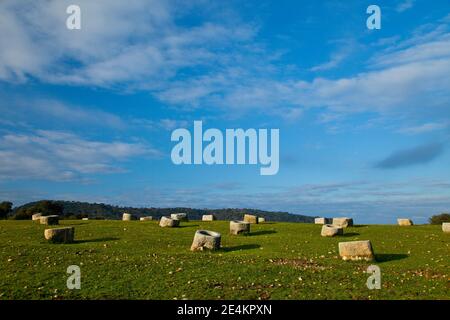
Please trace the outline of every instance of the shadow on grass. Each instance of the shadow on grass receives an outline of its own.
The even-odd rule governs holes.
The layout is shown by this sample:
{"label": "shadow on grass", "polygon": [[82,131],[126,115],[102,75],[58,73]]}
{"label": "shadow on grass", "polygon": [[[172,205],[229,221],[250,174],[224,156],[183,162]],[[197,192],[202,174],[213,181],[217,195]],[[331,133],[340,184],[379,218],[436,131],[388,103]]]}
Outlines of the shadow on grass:
{"label": "shadow on grass", "polygon": [[249,236],[256,236],[272,234],[277,233],[276,231],[272,230],[260,230],[262,231],[251,232],[248,234],[246,235]]}
{"label": "shadow on grass", "polygon": [[345,234],[338,236],[341,237],[351,237],[361,235],[358,233],[354,232],[350,232],[348,233],[343,233]]}
{"label": "shadow on grass", "polygon": [[369,225],[352,225],[354,226],[350,226],[353,228],[367,227]]}
{"label": "shadow on grass", "polygon": [[110,241],[115,241],[120,240],[120,238],[114,237],[104,237],[102,238],[93,239],[81,240],[75,240],[73,243],[73,244],[88,243],[107,242]]}
{"label": "shadow on grass", "polygon": [[385,262],[399,260],[409,257],[409,255],[405,254],[375,254],[375,258],[377,262]]}
{"label": "shadow on grass", "polygon": [[193,225],[181,225],[175,228],[186,228],[195,227],[199,227],[199,225],[197,224]]}
{"label": "shadow on grass", "polygon": [[244,250],[257,249],[261,247],[260,245],[256,244],[249,244],[245,245],[241,245],[232,247],[223,247],[221,250],[225,252],[230,252]]}
{"label": "shadow on grass", "polygon": [[[69,226],[84,225],[86,225],[90,223],[88,222],[82,222],[78,223],[67,223],[67,224],[65,223],[61,224],[60,222],[60,225]],[[64,221],[63,219],[62,221]]]}

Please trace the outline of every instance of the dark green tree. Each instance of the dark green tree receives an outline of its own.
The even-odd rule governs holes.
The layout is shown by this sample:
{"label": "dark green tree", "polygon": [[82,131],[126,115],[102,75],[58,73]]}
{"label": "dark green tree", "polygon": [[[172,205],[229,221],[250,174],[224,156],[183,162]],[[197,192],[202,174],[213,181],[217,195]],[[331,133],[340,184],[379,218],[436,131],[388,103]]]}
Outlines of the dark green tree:
{"label": "dark green tree", "polygon": [[6,219],[8,215],[12,210],[13,203],[8,201],[4,201],[0,203],[0,219]]}
{"label": "dark green tree", "polygon": [[59,203],[55,201],[46,200],[42,200],[26,206],[23,206],[17,209],[14,216],[14,219],[21,220],[30,219],[33,214],[37,213],[41,213],[45,216],[50,215],[62,215],[63,211],[63,206]]}
{"label": "dark green tree", "polygon": [[450,214],[448,213],[441,213],[443,214],[434,215],[431,217],[429,219],[430,224],[441,224],[444,222],[450,222]]}

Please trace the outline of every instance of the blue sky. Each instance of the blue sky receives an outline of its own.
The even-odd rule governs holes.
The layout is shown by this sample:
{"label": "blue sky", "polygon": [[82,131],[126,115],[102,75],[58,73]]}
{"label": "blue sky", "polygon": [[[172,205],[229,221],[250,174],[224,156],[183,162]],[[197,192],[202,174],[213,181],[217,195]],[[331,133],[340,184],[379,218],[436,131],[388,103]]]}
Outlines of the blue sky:
{"label": "blue sky", "polygon": [[[287,211],[307,215],[350,216],[362,223],[392,223],[399,216],[411,217],[418,222],[425,222],[430,215],[450,210],[450,9],[448,1],[188,1],[84,1],[7,1],[0,2],[0,200],[12,200],[16,205],[40,199],[62,199],[136,206],[168,207],[181,206],[204,208],[240,207]],[[202,120],[204,128],[280,128],[280,171],[274,176],[259,176],[259,166],[177,166],[171,163],[171,131],[181,127],[192,129],[194,120]],[[81,8],[81,30],[67,30],[65,7],[77,3]],[[382,17],[381,30],[368,30],[366,8],[371,4],[380,5]]]}

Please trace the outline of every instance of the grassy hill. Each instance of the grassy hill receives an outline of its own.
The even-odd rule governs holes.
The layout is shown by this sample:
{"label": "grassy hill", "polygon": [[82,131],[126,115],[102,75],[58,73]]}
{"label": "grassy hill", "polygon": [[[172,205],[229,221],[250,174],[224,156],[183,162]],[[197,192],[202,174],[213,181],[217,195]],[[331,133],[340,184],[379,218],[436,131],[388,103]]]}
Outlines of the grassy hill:
{"label": "grassy hill", "polygon": [[[312,224],[284,223],[269,223],[253,225],[251,234],[246,236],[229,236],[229,223],[225,221],[204,222],[196,221],[185,223],[179,228],[160,228],[156,221],[143,222],[62,220],[61,225],[76,227],[76,242],[72,244],[49,244],[42,238],[45,226],[29,221],[0,221],[0,299],[448,299],[449,264],[448,260],[450,236],[443,233],[439,226],[429,225],[406,227],[386,225],[357,226],[346,229],[344,237],[324,238],[320,236],[321,226]],[[338,241],[371,240],[378,260],[373,263],[381,268],[382,290],[369,290],[366,286],[368,262],[345,262],[338,258]],[[215,230],[222,234],[222,250],[215,252],[193,252],[189,250],[194,234],[197,229]],[[66,270],[69,265],[81,266],[81,290],[67,290],[66,285],[67,275]]]}

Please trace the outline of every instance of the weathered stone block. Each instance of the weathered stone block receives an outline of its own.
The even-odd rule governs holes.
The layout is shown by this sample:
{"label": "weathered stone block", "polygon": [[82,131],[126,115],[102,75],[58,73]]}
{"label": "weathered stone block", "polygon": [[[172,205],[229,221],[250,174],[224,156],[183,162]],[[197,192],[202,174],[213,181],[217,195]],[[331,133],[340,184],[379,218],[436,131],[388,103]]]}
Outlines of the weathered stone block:
{"label": "weathered stone block", "polygon": [[370,261],[374,260],[374,255],[371,243],[369,240],[364,240],[362,241],[357,241],[339,242],[338,247],[339,245],[339,254],[343,260],[363,260]]}
{"label": "weathered stone block", "polygon": [[128,213],[123,213],[122,220],[125,221],[131,221],[132,219],[132,215]]}
{"label": "weathered stone block", "polygon": [[171,214],[171,218],[173,219],[187,222],[188,221],[188,217],[186,213],[173,213],[175,214]]}
{"label": "weathered stone block", "polygon": [[258,224],[258,217],[254,215],[246,214],[245,213],[243,221],[253,224]]}
{"label": "weathered stone block", "polygon": [[162,227],[178,227],[180,223],[180,220],[170,218],[166,217],[161,217],[159,225]]}
{"label": "weathered stone block", "polygon": [[57,215],[50,215],[48,216],[41,216],[40,219],[40,224],[49,225],[58,225],[59,223],[59,216]]}
{"label": "weathered stone block", "polygon": [[352,218],[342,217],[340,218],[333,218],[332,223],[332,225],[344,228],[351,226],[353,226],[353,220]]}
{"label": "weathered stone block", "polygon": [[343,235],[343,228],[341,227],[326,224],[322,226],[321,235],[321,236],[328,237],[332,237],[338,235]]}
{"label": "weathered stone block", "polygon": [[221,239],[221,234],[213,231],[203,230],[198,230],[195,234],[193,242],[191,246],[191,251],[195,251],[207,249],[213,250],[217,250],[220,249]]}
{"label": "weathered stone block", "polygon": [[407,218],[399,218],[398,220],[397,218],[398,225],[401,226],[412,226],[413,224],[412,220]]}
{"label": "weathered stone block", "polygon": [[244,233],[249,233],[250,231],[250,222],[240,221],[232,220],[234,221],[230,221],[230,232],[232,235],[236,235]]}
{"label": "weathered stone block", "polygon": [[216,220],[216,219],[215,215],[211,214],[209,215],[203,215],[202,217],[202,221],[212,221]]}
{"label": "weathered stone block", "polygon": [[33,214],[32,217],[32,221],[39,221],[42,215],[42,213],[35,213],[37,214]]}
{"label": "weathered stone block", "polygon": [[45,239],[51,241],[49,242],[58,243],[70,243],[74,241],[74,235],[75,231],[74,227],[65,227],[63,228],[45,229],[44,234]]}
{"label": "weathered stone block", "polygon": [[315,218],[315,224],[322,224],[322,225],[326,224],[330,224],[332,223],[332,219],[328,218],[320,217],[319,218]]}

